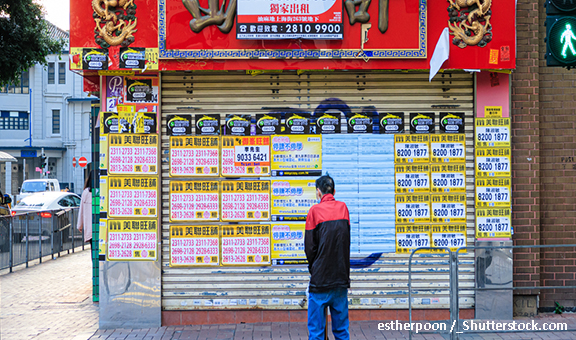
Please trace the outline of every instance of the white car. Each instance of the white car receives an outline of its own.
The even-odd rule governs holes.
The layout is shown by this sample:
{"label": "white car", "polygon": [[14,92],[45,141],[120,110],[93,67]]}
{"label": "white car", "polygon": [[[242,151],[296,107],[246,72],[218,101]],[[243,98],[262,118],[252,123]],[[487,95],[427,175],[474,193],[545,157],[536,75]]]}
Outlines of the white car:
{"label": "white car", "polygon": [[16,199],[16,204],[25,197],[32,195],[36,193],[45,192],[61,192],[59,181],[55,179],[33,179],[31,180],[27,180],[22,183],[22,187],[19,190],[20,192]]}
{"label": "white car", "polygon": [[41,192],[43,193],[38,193],[25,197],[12,208],[12,215],[37,211],[38,212],[44,212],[41,217],[51,217],[51,213],[49,211],[71,208],[76,208],[80,206],[81,199],[78,195],[68,192]]}

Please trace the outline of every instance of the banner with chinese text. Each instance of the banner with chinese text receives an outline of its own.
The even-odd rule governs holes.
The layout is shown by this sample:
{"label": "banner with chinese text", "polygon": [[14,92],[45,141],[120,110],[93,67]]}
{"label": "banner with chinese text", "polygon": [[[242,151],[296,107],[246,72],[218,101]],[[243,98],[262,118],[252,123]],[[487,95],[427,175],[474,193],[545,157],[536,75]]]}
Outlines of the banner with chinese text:
{"label": "banner with chinese text", "polygon": [[395,164],[410,163],[428,163],[430,158],[429,147],[430,149],[429,140],[430,136],[426,134],[416,135],[399,134],[394,136],[395,160]]}
{"label": "banner with chinese text", "polygon": [[270,225],[223,225],[221,228],[221,237],[222,265],[270,265]]}
{"label": "banner with chinese text", "polygon": [[170,137],[170,176],[175,177],[219,177],[219,172],[220,150],[219,145],[221,139],[217,136],[196,136],[192,137],[186,136],[179,136],[177,137]]}
{"label": "banner with chinese text", "polygon": [[317,203],[315,181],[314,179],[301,180],[295,179],[287,180],[272,180],[271,217],[272,221],[305,221],[309,210],[311,206]]}
{"label": "banner with chinese text", "polygon": [[219,200],[219,181],[170,181],[170,221],[219,221],[219,213],[220,209]]}
{"label": "banner with chinese text", "polygon": [[272,250],[271,248],[272,264],[275,265],[302,264],[307,263],[304,247],[304,243],[305,223],[280,223],[271,225],[272,231]]}
{"label": "banner with chinese text", "polygon": [[108,176],[108,183],[109,190],[108,197],[108,217],[136,217],[149,218],[158,216],[158,195],[159,189],[157,177],[120,177]]}
{"label": "banner with chinese text", "polygon": [[233,137],[222,137],[222,176],[229,177],[246,177],[250,176],[255,177],[270,176],[270,137],[266,136],[235,136]]}
{"label": "banner with chinese text", "polygon": [[[430,234],[430,225],[420,225],[417,224],[413,225],[396,225],[396,253],[410,254],[414,249],[421,248],[431,247]],[[424,253],[431,252],[431,250],[423,250],[419,252]]]}
{"label": "banner with chinese text", "polygon": [[222,181],[221,202],[221,208],[222,214],[221,221],[268,221],[270,218],[270,181]]}
{"label": "banner with chinese text", "polygon": [[158,135],[154,134],[150,135],[124,134],[108,134],[109,146],[109,163],[108,170],[110,174],[115,174],[119,175],[128,174],[136,174],[153,175],[158,173]]}
{"label": "banner with chinese text", "polygon": [[136,261],[155,261],[157,258],[157,241],[158,229],[157,220],[139,219],[141,220],[107,220],[108,227],[107,234],[108,238],[107,247],[107,260]]}
{"label": "banner with chinese text", "polygon": [[[431,227],[432,229],[431,236],[432,247],[439,247],[450,248],[451,251],[455,251],[459,248],[466,247],[467,243],[466,224],[444,224],[440,225],[432,225]],[[444,252],[444,250],[438,249],[437,252]],[[465,253],[465,250],[460,251]]]}
{"label": "banner with chinese text", "polygon": [[322,172],[322,135],[285,135],[283,136],[272,136],[272,176],[319,176]]}
{"label": "banner with chinese text", "polygon": [[170,228],[170,267],[195,266],[218,266],[220,253],[220,227],[216,225],[206,226],[176,226],[172,225]]}

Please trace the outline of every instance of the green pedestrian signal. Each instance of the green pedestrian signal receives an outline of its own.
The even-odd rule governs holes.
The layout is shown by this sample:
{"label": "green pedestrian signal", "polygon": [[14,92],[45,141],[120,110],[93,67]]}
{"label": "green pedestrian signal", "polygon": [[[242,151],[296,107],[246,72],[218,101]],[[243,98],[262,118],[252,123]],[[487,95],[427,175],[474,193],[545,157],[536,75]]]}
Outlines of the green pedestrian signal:
{"label": "green pedestrian signal", "polygon": [[557,66],[571,68],[576,66],[576,0],[547,0],[545,5],[547,14],[546,21],[546,56],[547,66]]}
{"label": "green pedestrian signal", "polygon": [[572,41],[573,39],[576,40],[576,35],[575,37],[573,32],[572,32],[570,23],[566,23],[565,29],[562,33],[561,36],[560,41],[563,45],[562,53],[561,54],[563,58],[567,58],[566,51],[569,46],[570,49],[570,53],[571,51],[572,56],[576,56],[576,52],[573,46]]}

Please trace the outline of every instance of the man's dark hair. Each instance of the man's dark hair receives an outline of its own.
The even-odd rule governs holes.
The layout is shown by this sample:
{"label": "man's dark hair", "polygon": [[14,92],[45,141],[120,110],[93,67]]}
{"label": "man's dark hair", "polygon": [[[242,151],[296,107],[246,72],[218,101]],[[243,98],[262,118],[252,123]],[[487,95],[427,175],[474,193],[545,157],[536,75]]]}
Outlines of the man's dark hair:
{"label": "man's dark hair", "polygon": [[334,194],[334,182],[332,178],[327,174],[320,177],[316,180],[315,185],[316,183],[316,188],[319,189],[322,194],[322,195],[329,194]]}

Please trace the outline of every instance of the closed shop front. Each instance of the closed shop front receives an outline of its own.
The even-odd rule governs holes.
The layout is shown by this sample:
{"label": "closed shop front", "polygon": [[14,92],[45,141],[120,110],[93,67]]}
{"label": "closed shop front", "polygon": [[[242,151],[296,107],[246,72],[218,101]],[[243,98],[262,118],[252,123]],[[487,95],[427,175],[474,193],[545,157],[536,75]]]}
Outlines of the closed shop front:
{"label": "closed shop front", "polygon": [[[515,13],[511,4],[493,4],[491,9],[482,7],[473,19],[483,30],[467,31],[461,19],[449,21],[460,9],[445,10],[449,3],[405,0],[402,4],[373,3],[370,8],[344,6],[340,0],[324,9],[307,0],[286,4],[273,1],[266,5],[243,0],[226,6],[236,6],[209,18],[195,1],[158,0],[129,5],[124,15],[125,24],[114,39],[77,26],[71,35],[71,54],[77,56],[72,67],[100,80],[102,106],[100,124],[100,224],[101,286],[101,318],[106,326],[131,325],[131,315],[146,315],[145,325],[157,325],[305,320],[307,305],[305,299],[309,276],[304,250],[304,229],[308,208],[317,203],[314,180],[328,173],[335,181],[337,199],[346,203],[350,213],[351,243],[351,285],[348,298],[353,319],[376,320],[386,317],[407,318],[409,284],[412,288],[412,308],[427,310],[429,318],[448,318],[450,277],[447,253],[483,240],[510,239],[510,127],[508,70],[515,68],[514,15],[497,20],[504,26],[492,31],[490,13]],[[475,253],[464,249],[459,256],[459,306],[467,316],[473,316],[475,279]],[[101,16],[96,9],[79,5],[71,10],[74,18]],[[133,279],[121,293],[112,289],[125,277],[124,264]],[[151,19],[145,26],[140,18],[135,32],[135,17]],[[421,247],[412,259],[409,271],[410,254]],[[101,31],[108,27],[96,20]]]}
{"label": "closed shop front", "polygon": [[[397,251],[397,242],[410,241],[401,237],[420,234],[431,235],[434,227],[457,228],[464,241],[461,246],[474,243],[474,165],[473,130],[474,82],[471,73],[447,72],[439,75],[437,80],[429,82],[427,73],[365,72],[313,72],[299,73],[286,71],[281,73],[263,73],[255,76],[241,72],[202,73],[198,72],[164,72],[161,77],[162,127],[166,127],[174,117],[216,115],[220,125],[226,127],[227,117],[248,115],[255,124],[262,115],[280,115],[280,125],[289,128],[286,121],[288,115],[297,112],[302,116],[314,115],[316,134],[310,136],[321,136],[322,173],[331,175],[335,180],[336,198],[347,203],[350,211],[352,240],[351,255],[358,268],[352,269],[352,284],[350,295],[350,309],[407,309],[408,265],[409,251]],[[299,304],[304,297],[309,278],[308,267],[303,264],[280,264],[281,258],[272,258],[273,264],[269,266],[170,266],[170,227],[194,225],[237,225],[218,222],[190,223],[171,220],[170,201],[163,200],[162,307],[168,311],[260,308],[264,309],[303,310]],[[456,163],[434,163],[427,156],[425,162],[409,164],[395,161],[394,136],[415,136],[410,133],[411,119],[419,112],[433,117],[434,131],[421,136],[458,136],[462,150]],[[439,309],[448,307],[449,268],[445,256],[414,260],[412,281],[415,295],[414,306]],[[396,223],[395,196],[450,197],[461,209],[458,222],[432,222],[431,216],[434,210],[443,215],[433,202],[427,203],[431,210],[419,225],[424,232],[410,231],[397,238],[396,227],[413,226],[412,222]],[[440,185],[447,166],[455,166],[454,173],[462,174],[461,190],[435,191],[431,181]],[[461,133],[441,133],[440,118],[449,112],[465,119]],[[462,256],[460,282],[461,287],[471,286],[474,278],[473,253]],[[372,133],[355,133],[347,128],[354,113],[369,116]],[[402,133],[379,133],[388,126],[379,123],[385,116],[401,118]],[[171,184],[184,181],[181,177],[170,176],[170,167],[164,166],[162,196],[169,197]],[[272,182],[313,181],[317,176],[268,176],[257,177]],[[321,133],[320,120],[327,115],[337,118],[340,132]],[[264,225],[292,227],[303,226],[304,221],[276,221],[269,219]],[[471,308],[475,301],[471,291],[461,297],[461,308]],[[162,142],[164,155],[174,155],[170,136],[165,135]],[[429,183],[415,184],[418,180],[397,171],[427,174],[420,179]],[[190,135],[199,135],[201,127],[194,125]],[[281,245],[272,232],[271,247]],[[418,210],[397,208],[407,215]],[[450,150],[440,146],[434,150],[442,160],[439,150]],[[207,176],[198,176],[203,180],[214,180]],[[220,184],[228,178],[219,177]]]}

